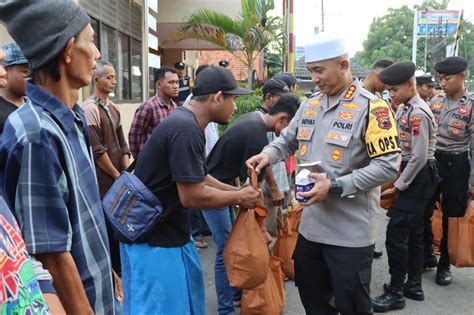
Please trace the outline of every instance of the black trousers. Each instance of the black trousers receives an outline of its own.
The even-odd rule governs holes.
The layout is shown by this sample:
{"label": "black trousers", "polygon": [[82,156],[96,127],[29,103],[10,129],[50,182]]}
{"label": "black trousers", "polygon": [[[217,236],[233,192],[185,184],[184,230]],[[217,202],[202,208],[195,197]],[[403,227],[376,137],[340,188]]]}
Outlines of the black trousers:
{"label": "black trousers", "polygon": [[299,235],[293,257],[295,265],[295,283],[307,315],[326,315],[339,313],[343,315],[356,314],[372,314],[370,294],[371,271],[373,256],[374,245],[360,248],[354,248],[335,246],[312,242]]}
{"label": "black trousers", "polygon": [[[441,254],[438,265],[439,268],[446,269],[450,267],[447,247],[448,237],[448,217],[463,217],[467,207],[470,170],[470,164],[467,152],[459,154],[453,154],[437,152],[435,155],[440,179],[439,183],[436,188],[435,193],[429,204],[429,208],[432,215],[436,200],[439,200],[441,195],[441,204],[443,211],[442,223],[443,231],[440,249]],[[433,243],[433,237],[431,225],[425,231],[424,236],[425,248]],[[428,215],[431,221],[431,217],[428,211],[425,218],[426,223]]]}
{"label": "black trousers", "polygon": [[[392,209],[388,214],[390,218],[387,228],[386,235],[386,245],[389,267],[389,272],[391,276],[391,286],[396,289],[402,289],[407,273],[410,280],[420,282],[423,268],[423,254],[424,250],[423,237],[423,230],[424,215],[436,188],[438,174],[435,161],[431,160],[419,172],[407,189],[400,193]],[[402,162],[402,169],[406,166],[407,162]]]}

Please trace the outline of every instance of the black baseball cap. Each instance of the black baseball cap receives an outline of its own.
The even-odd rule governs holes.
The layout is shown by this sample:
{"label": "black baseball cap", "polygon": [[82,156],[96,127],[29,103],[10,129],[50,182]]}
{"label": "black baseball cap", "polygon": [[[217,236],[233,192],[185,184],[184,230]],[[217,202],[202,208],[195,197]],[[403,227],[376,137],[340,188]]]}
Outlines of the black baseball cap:
{"label": "black baseball cap", "polygon": [[185,68],[185,64],[182,62],[179,62],[175,63],[174,67],[177,69],[183,69]]}
{"label": "black baseball cap", "polygon": [[219,66],[210,66],[201,71],[196,77],[195,83],[192,92],[194,96],[206,95],[216,93],[220,91],[226,94],[239,95],[243,95],[250,94],[254,91],[238,88],[237,82],[232,73],[227,69],[223,67]]}
{"label": "black baseball cap", "polygon": [[279,79],[271,79],[266,82],[262,88],[262,91],[264,95],[268,93],[280,95],[282,95],[290,92],[286,83],[283,81]]}

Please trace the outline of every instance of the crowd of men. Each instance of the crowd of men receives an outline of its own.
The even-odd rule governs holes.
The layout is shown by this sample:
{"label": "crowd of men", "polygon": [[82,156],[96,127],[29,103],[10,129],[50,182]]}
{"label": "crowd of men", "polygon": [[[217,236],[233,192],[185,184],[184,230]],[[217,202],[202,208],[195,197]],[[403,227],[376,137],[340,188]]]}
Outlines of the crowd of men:
{"label": "crowd of men", "polygon": [[[261,192],[243,183],[250,170],[256,170],[269,213],[263,229],[275,238],[281,225],[282,215],[290,204],[297,154],[302,164],[320,161],[325,174],[312,170],[313,188],[299,195],[306,198],[294,255],[296,284],[306,314],[368,314],[405,308],[406,298],[423,302],[422,269],[437,267],[436,283],[444,287],[452,282],[448,249],[448,218],[464,216],[469,198],[474,197],[474,118],[472,114],[474,99],[465,89],[467,61],[460,57],[449,57],[434,65],[443,94],[436,91],[433,75],[415,76],[416,64],[382,59],[375,63],[369,75],[362,82],[352,76],[345,38],[327,32],[316,35],[305,51],[305,62],[319,91],[303,102],[295,94],[296,79],[291,73],[281,73],[264,83],[262,102],[255,112],[245,113],[219,135],[216,124],[227,125],[236,108],[236,98],[253,92],[239,87],[226,62],[215,66],[199,66],[193,87],[181,61],[173,67],[163,66],[154,73],[156,94],[137,108],[126,142],[119,109],[109,98],[116,85],[116,73],[112,64],[100,59],[89,17],[75,2],[46,0],[37,2],[11,1],[0,4],[0,17],[15,41],[0,49],[0,164],[1,184],[0,205],[2,269],[3,289],[1,305],[2,314],[205,314],[204,279],[198,252],[205,244],[196,241],[193,223],[204,219],[216,244],[215,285],[218,304],[218,314],[235,314],[241,299],[241,290],[230,286],[223,261],[223,251],[235,218],[234,205],[244,209],[256,206]],[[118,242],[114,237],[114,231],[104,217],[101,200],[122,172],[133,170],[138,179],[156,195],[167,211],[143,243]],[[386,241],[390,279],[381,289],[384,293],[371,299],[370,290],[373,258],[383,254],[375,249],[380,199],[395,197],[395,203],[389,211]],[[431,219],[436,201],[442,202],[443,218],[439,263],[434,253]],[[79,90],[93,82],[93,94],[78,105]],[[394,186],[381,192],[380,186],[392,180]],[[383,91],[389,92],[390,103],[381,98]]]}

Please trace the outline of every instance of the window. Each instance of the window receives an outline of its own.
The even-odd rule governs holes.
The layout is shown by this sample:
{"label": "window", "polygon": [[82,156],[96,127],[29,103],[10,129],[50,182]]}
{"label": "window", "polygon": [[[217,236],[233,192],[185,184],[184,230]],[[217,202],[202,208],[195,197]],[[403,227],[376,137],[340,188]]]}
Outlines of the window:
{"label": "window", "polygon": [[[143,80],[142,75],[142,10],[131,1],[127,0],[115,0],[111,1],[99,0],[80,0],[79,3],[91,17],[91,24],[95,32],[95,43],[101,53],[101,59],[112,63],[115,69],[117,77],[116,92],[110,96],[113,101],[142,101]],[[92,85],[83,89],[83,100],[92,94]]]}

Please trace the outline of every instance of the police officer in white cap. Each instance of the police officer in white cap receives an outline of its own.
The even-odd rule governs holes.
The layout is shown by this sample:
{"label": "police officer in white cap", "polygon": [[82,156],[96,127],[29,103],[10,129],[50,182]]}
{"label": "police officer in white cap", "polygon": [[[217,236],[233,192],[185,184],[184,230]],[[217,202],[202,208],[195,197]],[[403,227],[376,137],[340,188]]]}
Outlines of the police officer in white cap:
{"label": "police officer in white cap", "polygon": [[326,33],[317,34],[312,43],[306,46],[305,61],[314,82],[322,92],[303,103],[288,128],[283,131],[280,137],[264,148],[263,152],[247,161],[247,166],[258,172],[268,165],[281,161],[299,149],[302,163],[320,161],[327,177],[314,173],[309,176],[316,181],[313,189],[299,195],[309,199],[305,203],[294,255],[296,283],[303,304],[307,314],[370,314],[372,310],[370,298],[370,287],[374,245],[378,227],[377,220],[380,198],[380,185],[396,178],[401,161],[396,126],[389,105],[364,89],[359,81],[351,76],[347,47],[343,38]]}

